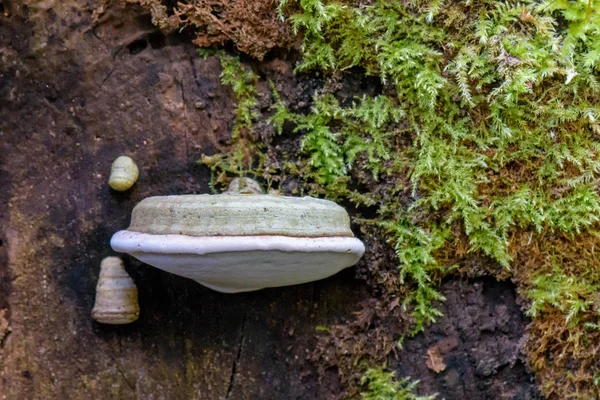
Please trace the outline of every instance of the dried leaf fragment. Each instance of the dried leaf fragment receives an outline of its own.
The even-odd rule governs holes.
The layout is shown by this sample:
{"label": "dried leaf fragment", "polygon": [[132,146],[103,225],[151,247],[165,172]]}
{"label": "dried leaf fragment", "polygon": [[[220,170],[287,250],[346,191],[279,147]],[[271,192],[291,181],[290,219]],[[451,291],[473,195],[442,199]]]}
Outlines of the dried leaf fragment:
{"label": "dried leaf fragment", "polygon": [[427,356],[426,363],[427,367],[437,373],[439,373],[445,370],[446,366],[443,361],[443,357],[440,354],[437,346],[433,346],[427,350]]}

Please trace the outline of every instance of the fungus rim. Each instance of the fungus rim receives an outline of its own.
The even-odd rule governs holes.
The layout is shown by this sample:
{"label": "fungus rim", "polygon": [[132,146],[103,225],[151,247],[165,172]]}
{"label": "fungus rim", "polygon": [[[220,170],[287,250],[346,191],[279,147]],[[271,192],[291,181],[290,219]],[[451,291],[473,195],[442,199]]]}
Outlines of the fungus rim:
{"label": "fungus rim", "polygon": [[304,252],[327,252],[356,254],[357,262],[365,252],[365,245],[358,238],[343,236],[321,237],[297,237],[260,235],[256,236],[206,236],[200,237],[170,234],[164,235],[149,234],[122,230],[113,235],[110,244],[115,251],[132,254],[139,253],[178,254],[195,254],[200,255],[216,253],[252,251],[260,250],[265,251]]}

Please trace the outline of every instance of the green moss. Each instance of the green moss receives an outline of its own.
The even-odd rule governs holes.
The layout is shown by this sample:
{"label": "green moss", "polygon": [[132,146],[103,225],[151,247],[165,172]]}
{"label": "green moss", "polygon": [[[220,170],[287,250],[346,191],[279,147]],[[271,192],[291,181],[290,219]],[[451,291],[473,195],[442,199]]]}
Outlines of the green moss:
{"label": "green moss", "polygon": [[[275,165],[267,163],[260,144],[249,161],[240,155],[240,145],[212,167],[223,173],[253,172],[272,180],[291,173],[301,178],[308,193],[378,208],[376,219],[356,218],[357,223],[379,225],[398,258],[398,283],[412,288],[407,294],[399,287],[397,292],[414,317],[414,334],[441,315],[434,304],[443,298],[436,288],[439,278],[457,268],[469,276],[471,263],[460,263],[470,254],[486,257],[498,266],[497,275],[512,278],[532,303],[529,312],[539,330],[541,350],[531,350],[530,359],[548,394],[561,396],[575,389],[583,397],[598,393],[592,377],[600,375],[598,354],[579,351],[595,335],[600,305],[596,294],[600,288],[600,261],[593,251],[598,243],[600,150],[600,0],[502,1],[420,1],[404,3],[376,0],[360,3],[314,0],[280,1],[280,11],[302,37],[303,56],[296,71],[320,70],[334,73],[360,66],[366,75],[379,77],[385,88],[380,96],[357,98],[350,106],[343,106],[330,94],[315,95],[310,113],[292,114],[277,95],[270,121],[281,134],[287,121],[301,137],[301,152],[288,161]],[[240,129],[252,130],[252,80],[237,68],[225,63],[223,79],[241,99],[238,109]],[[550,390],[545,383],[568,372],[575,377]],[[559,329],[570,330],[561,347],[551,344]],[[551,359],[570,360],[552,366]]]}
{"label": "green moss", "polygon": [[237,56],[234,56],[223,51],[216,51],[208,49],[201,49],[199,52],[201,56],[206,57],[212,55],[219,57],[221,65],[221,83],[231,88],[233,92],[236,102],[235,109],[235,120],[232,135],[234,140],[238,139],[241,133],[252,130],[252,124],[258,114],[255,109],[257,102],[257,94],[255,84],[258,78],[254,72],[244,67]]}
{"label": "green moss", "polygon": [[367,386],[368,390],[360,394],[364,400],[434,400],[438,395],[422,396],[417,396],[414,392],[419,381],[410,382],[408,378],[403,378],[395,381],[393,372],[385,372],[382,367],[378,369],[369,369],[362,378],[361,383]]}
{"label": "green moss", "polygon": [[[459,222],[468,239],[471,252],[481,252],[507,268],[511,267],[510,238],[512,230],[533,228],[536,232],[558,232],[572,236],[589,233],[600,217],[600,198],[595,188],[599,169],[597,131],[599,85],[597,79],[600,2],[550,2],[546,3],[460,2],[440,8],[439,2],[415,2],[411,7],[378,0],[359,8],[334,2],[307,0],[296,2],[290,20],[296,30],[304,32],[304,55],[299,69],[341,70],[356,66],[364,67],[366,74],[380,76],[391,96],[360,100],[359,108],[341,109],[329,94],[315,99],[312,114],[292,118],[305,133],[306,153],[312,168],[310,177],[324,186],[349,173],[355,159],[363,154],[369,159],[359,167],[368,167],[376,181],[389,158],[408,161],[407,168],[388,168],[385,175],[409,174],[415,199],[407,214],[442,211],[442,217],[407,224],[397,216],[401,212],[384,199],[382,218],[395,236],[401,268],[427,293],[428,270],[440,267],[433,253],[448,240],[448,227]],[[414,146],[399,149],[391,138],[400,138],[409,130]],[[417,310],[427,310],[437,294],[419,296]],[[502,183],[497,177],[515,166],[517,170]],[[410,126],[402,132],[395,125],[400,119]],[[564,30],[555,28],[563,20],[568,20]],[[378,100],[386,107],[368,108]],[[593,12],[585,13],[589,3]]]}

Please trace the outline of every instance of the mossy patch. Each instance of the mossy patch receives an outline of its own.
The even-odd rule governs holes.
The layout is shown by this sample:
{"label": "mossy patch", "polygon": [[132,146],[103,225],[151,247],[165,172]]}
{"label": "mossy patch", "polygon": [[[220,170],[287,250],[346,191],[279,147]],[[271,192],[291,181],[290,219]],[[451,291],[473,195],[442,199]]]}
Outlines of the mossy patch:
{"label": "mossy patch", "polygon": [[367,386],[368,390],[360,394],[364,400],[432,400],[436,398],[436,395],[424,396],[419,396],[414,393],[415,388],[419,381],[410,382],[406,377],[394,382],[394,373],[385,372],[382,367],[377,369],[369,369],[365,374],[361,382]]}
{"label": "mossy patch", "polygon": [[[278,10],[302,39],[303,56],[295,71],[322,71],[333,76],[357,67],[383,84],[382,94],[357,98],[346,105],[325,91],[315,93],[311,109],[305,113],[291,112],[275,91],[269,120],[280,134],[300,137],[297,154],[274,154],[268,140],[254,140],[251,90],[236,91],[235,87],[252,81],[246,72],[232,72],[237,68],[223,57],[223,82],[231,86],[241,102],[230,153],[203,159],[214,172],[216,183],[225,183],[231,176],[251,173],[275,187],[291,174],[300,181],[297,191],[354,205],[357,210],[355,221],[379,243],[387,243],[397,256],[397,272],[373,270],[383,303],[397,302],[412,315],[412,327],[401,334],[414,334],[423,330],[440,315],[435,303],[444,300],[437,287],[441,278],[450,273],[477,275],[470,258],[487,258],[491,273],[502,279],[512,279],[528,303],[528,313],[533,319],[527,348],[530,365],[536,373],[545,395],[551,398],[591,398],[600,395],[600,357],[594,347],[598,340],[600,261],[595,253],[600,217],[599,173],[600,129],[600,0],[521,2],[479,1],[349,2],[313,0],[282,1]],[[360,211],[376,209],[375,216]]]}

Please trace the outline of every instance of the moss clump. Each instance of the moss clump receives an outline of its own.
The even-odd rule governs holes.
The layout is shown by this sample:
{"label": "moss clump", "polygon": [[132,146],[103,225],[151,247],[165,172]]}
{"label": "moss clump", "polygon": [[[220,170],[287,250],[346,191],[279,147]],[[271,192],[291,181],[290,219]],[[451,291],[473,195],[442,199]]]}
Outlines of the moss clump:
{"label": "moss clump", "polygon": [[357,98],[353,104],[342,106],[331,94],[316,94],[309,114],[292,114],[279,99],[270,120],[282,133],[288,121],[301,136],[301,152],[290,161],[271,166],[262,159],[249,160],[243,169],[235,157],[220,157],[221,170],[241,172],[251,166],[256,174],[271,177],[293,173],[302,178],[307,192],[378,209],[377,218],[356,220],[379,231],[395,250],[399,263],[397,284],[413,286],[408,295],[388,284],[384,288],[389,297],[401,294],[414,319],[413,333],[421,331],[440,314],[434,302],[443,298],[436,288],[439,277],[456,268],[463,274],[473,274],[467,257],[482,256],[497,264],[488,271],[502,278],[512,278],[531,303],[529,314],[534,318],[528,356],[547,396],[591,398],[599,395],[600,355],[590,349],[598,334],[600,275],[600,260],[595,254],[600,216],[599,176],[600,94],[600,0],[531,2],[463,1],[444,3],[435,0],[406,3],[374,1],[359,4],[316,0],[281,1],[280,10],[303,40],[303,57],[296,70],[340,71],[360,66],[366,75],[378,76],[385,87],[379,96]]}
{"label": "moss clump", "polygon": [[407,378],[400,379],[395,382],[393,372],[385,372],[382,367],[378,369],[369,369],[363,377],[361,383],[367,385],[368,390],[360,394],[364,400],[432,400],[436,398],[436,395],[424,396],[419,396],[413,393],[419,381],[410,382]]}
{"label": "moss clump", "polygon": [[257,104],[257,92],[255,86],[258,77],[253,71],[245,68],[240,62],[238,57],[222,52],[218,52],[202,49],[199,54],[205,57],[211,55],[217,55],[220,61],[222,70],[220,75],[222,84],[230,87],[236,101],[234,127],[232,133],[232,140],[236,141],[249,132],[252,128],[253,120],[255,120],[257,113],[255,109]]}
{"label": "moss clump", "polygon": [[216,194],[217,190],[213,187],[215,183],[228,184],[230,175],[256,175],[253,166],[256,158],[261,156],[251,134],[252,126],[258,115],[257,107],[257,93],[255,85],[258,77],[251,69],[245,67],[240,61],[238,57],[225,52],[206,49],[201,49],[199,54],[205,58],[209,56],[215,56],[219,58],[222,70],[220,75],[222,84],[231,88],[236,103],[234,124],[231,139],[233,146],[230,147],[231,151],[227,154],[219,154],[211,156],[203,155],[199,163],[209,166],[213,174],[211,178],[211,188]]}

